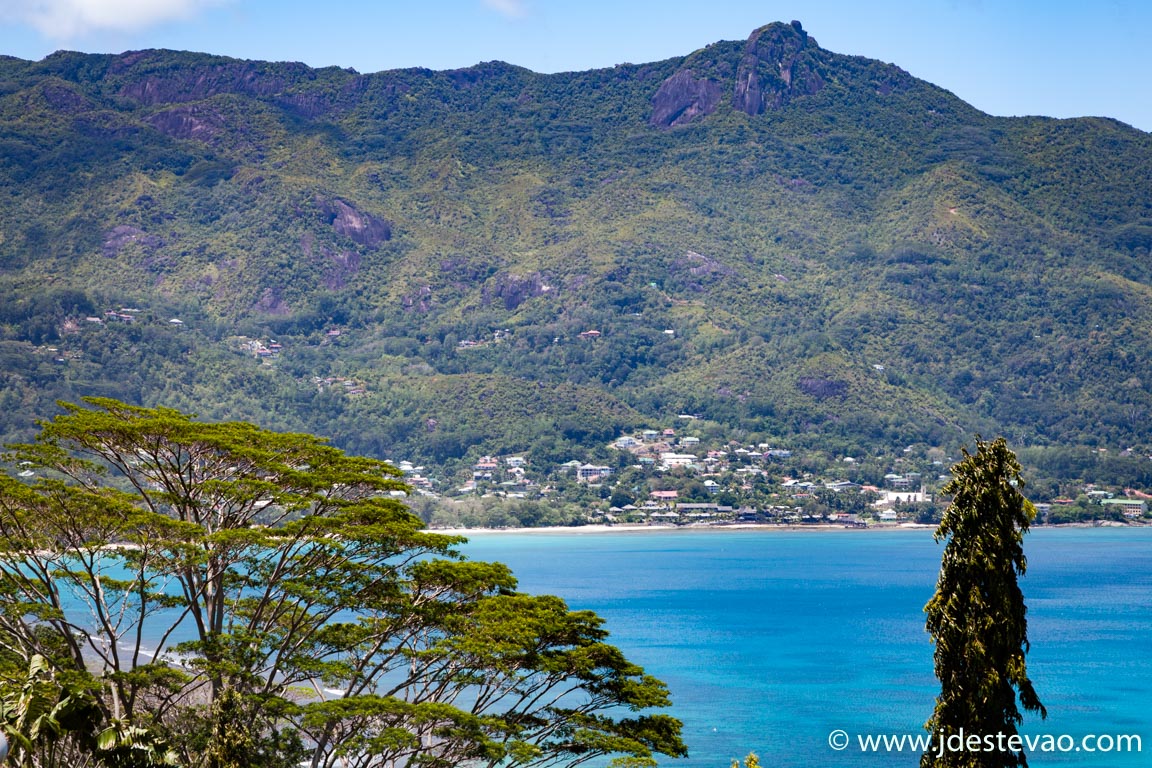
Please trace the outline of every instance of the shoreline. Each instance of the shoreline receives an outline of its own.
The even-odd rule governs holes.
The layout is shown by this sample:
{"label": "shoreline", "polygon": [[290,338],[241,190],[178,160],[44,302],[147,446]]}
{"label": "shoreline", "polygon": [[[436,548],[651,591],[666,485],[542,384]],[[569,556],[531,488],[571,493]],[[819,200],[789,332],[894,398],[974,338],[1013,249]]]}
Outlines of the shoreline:
{"label": "shoreline", "polygon": [[585,534],[593,535],[598,534],[623,533],[635,534],[673,532],[779,531],[786,532],[821,531],[933,530],[936,526],[913,524],[901,526],[876,526],[862,528],[831,524],[815,525],[748,523],[740,523],[729,525],[708,525],[636,524],[614,525],[594,524],[583,526],[559,526],[500,528],[429,528],[431,532],[466,535],[535,534],[559,533],[576,535]]}
{"label": "shoreline", "polygon": [[[556,534],[577,535],[597,535],[617,533],[633,534],[679,532],[741,532],[776,531],[784,533],[821,532],[871,533],[880,532],[914,532],[933,531],[938,527],[933,524],[905,523],[859,527],[831,524],[804,525],[800,524],[738,523],[730,525],[682,525],[657,524],[649,525],[635,524],[615,525],[593,524],[585,526],[560,526],[497,528],[427,528],[427,532],[463,536]],[[1031,526],[1030,532],[1041,530],[1082,529],[1140,529],[1152,527],[1147,525],[1075,523],[1068,524]]]}

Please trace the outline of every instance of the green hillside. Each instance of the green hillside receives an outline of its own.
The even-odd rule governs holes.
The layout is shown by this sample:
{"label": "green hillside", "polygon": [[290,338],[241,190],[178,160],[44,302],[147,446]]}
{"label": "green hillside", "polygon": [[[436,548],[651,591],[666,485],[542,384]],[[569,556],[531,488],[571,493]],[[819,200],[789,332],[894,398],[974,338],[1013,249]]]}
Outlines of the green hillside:
{"label": "green hillside", "polygon": [[549,462],[586,454],[625,430],[666,425],[679,414],[697,415],[742,439],[860,454],[894,451],[913,442],[952,449],[975,433],[1004,434],[1017,445],[1152,449],[1152,136],[1109,119],[992,118],[892,65],[826,51],[796,24],[768,24],[744,42],[719,42],[675,60],[545,76],[495,61],[449,72],[406,70],[369,74],[167,51],[140,51],[114,56],[60,52],[40,62],[0,59],[0,431],[10,440],[30,436],[34,420],[56,413],[55,400],[97,395],[323,434],[352,451],[456,465],[485,453],[529,452]]}

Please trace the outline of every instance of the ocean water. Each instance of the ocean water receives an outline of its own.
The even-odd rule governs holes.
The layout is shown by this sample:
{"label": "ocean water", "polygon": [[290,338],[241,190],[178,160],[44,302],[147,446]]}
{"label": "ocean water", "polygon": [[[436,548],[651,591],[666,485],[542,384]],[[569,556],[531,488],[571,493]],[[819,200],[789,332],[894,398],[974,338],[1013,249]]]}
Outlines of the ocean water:
{"label": "ocean water", "polygon": [[[660,532],[476,534],[463,550],[470,558],[502,561],[513,568],[524,591],[561,595],[573,609],[592,609],[605,618],[612,642],[670,687],[674,703],[670,713],[682,719],[690,756],[682,760],[663,759],[660,764],[688,768],[727,768],[731,759],[756,751],[765,766],[917,766],[920,752],[907,746],[903,753],[861,751],[859,735],[921,734],[939,689],[932,668],[932,647],[925,633],[923,607],[933,593],[942,549],[926,531],[677,530]],[[1134,767],[1152,765],[1152,529],[1039,530],[1027,536],[1028,571],[1021,583],[1029,610],[1029,672],[1050,717],[1026,716],[1023,734],[1067,736],[1052,749],[1029,753],[1030,766]],[[1140,735],[1142,752],[1076,752],[1087,735]],[[829,734],[838,728],[848,734],[849,747],[838,752],[829,746]]]}

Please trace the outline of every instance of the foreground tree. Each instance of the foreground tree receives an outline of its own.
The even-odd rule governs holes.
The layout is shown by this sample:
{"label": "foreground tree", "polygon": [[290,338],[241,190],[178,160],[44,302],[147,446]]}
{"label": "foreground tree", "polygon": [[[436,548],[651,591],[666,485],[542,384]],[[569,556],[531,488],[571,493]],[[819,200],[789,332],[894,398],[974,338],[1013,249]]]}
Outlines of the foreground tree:
{"label": "foreground tree", "polygon": [[558,598],[520,594],[506,566],[465,561],[454,549],[463,539],[429,533],[396,497],[406,490],[396,469],[383,462],[347,456],[313,436],[272,433],[244,423],[206,424],[173,410],[140,408],[95,398],[45,424],[36,444],[13,447],[12,459],[42,475],[30,484],[0,475],[0,648],[18,659],[44,658],[55,675],[79,681],[93,691],[100,722],[127,734],[142,728],[174,745],[183,764],[210,766],[351,766],[574,765],[599,756],[618,755],[630,765],[653,764],[653,754],[683,755],[679,722],[662,714],[619,716],[669,704],[666,688],[608,644],[598,616],[570,611]]}
{"label": "foreground tree", "polygon": [[[176,756],[153,732],[121,723],[111,723],[105,727],[91,691],[79,683],[58,680],[44,657],[35,655],[26,670],[15,670],[5,663],[0,678],[0,728],[5,736],[6,764],[22,768],[84,768],[88,766],[114,766],[118,768],[160,768],[177,765]],[[0,749],[0,762],[5,762],[5,757]]]}
{"label": "foreground tree", "polygon": [[[942,490],[953,497],[934,536],[937,541],[946,540],[936,593],[926,606],[927,628],[935,644],[935,672],[942,685],[933,715],[926,726],[934,735],[934,746],[920,759],[923,768],[995,768],[1028,765],[1023,750],[1007,743],[1023,719],[1016,699],[1025,710],[1047,715],[1026,672],[1025,654],[1028,649],[1026,609],[1017,578],[1027,570],[1022,542],[1036,511],[1022,493],[1021,467],[1002,437],[992,442],[977,440],[975,454],[964,451],[964,459],[952,467],[953,478]],[[938,748],[942,739],[958,746],[961,730],[965,736],[994,737],[1004,734],[995,751]]]}

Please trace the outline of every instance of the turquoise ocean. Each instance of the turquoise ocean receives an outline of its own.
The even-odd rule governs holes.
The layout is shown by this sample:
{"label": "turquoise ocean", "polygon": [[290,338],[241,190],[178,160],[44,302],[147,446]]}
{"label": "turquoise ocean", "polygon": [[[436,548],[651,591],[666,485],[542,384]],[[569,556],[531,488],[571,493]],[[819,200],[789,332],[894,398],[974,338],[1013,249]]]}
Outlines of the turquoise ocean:
{"label": "turquoise ocean", "polygon": [[[462,550],[471,558],[501,561],[512,567],[524,591],[560,595],[575,609],[592,609],[604,618],[613,643],[669,686],[674,702],[669,712],[682,720],[690,757],[660,764],[688,768],[727,768],[731,760],[755,751],[765,766],[917,766],[920,751],[868,752],[860,749],[858,736],[921,734],[938,691],[922,608],[934,591],[942,548],[926,530],[859,531],[731,529],[588,533],[475,534]],[[1152,767],[1152,528],[1136,529],[1036,529],[1025,538],[1029,569],[1021,583],[1029,610],[1029,672],[1050,717],[1027,716],[1021,733],[1065,737],[1054,750],[1029,753],[1030,766]],[[1088,736],[1140,735],[1142,752],[1088,752],[1075,749]],[[830,732],[844,730],[850,746],[838,752],[829,746]]]}

